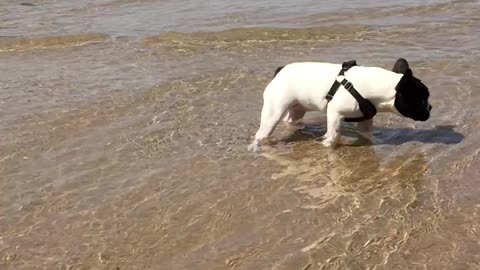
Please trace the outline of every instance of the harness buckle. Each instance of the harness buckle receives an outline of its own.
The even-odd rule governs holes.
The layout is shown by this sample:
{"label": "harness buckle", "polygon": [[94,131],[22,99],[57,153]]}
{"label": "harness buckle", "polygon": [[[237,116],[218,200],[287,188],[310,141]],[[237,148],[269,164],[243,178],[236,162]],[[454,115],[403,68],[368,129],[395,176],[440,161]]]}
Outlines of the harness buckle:
{"label": "harness buckle", "polygon": [[350,81],[346,81],[348,82],[342,83],[342,84],[346,90],[350,90],[352,87],[353,86],[351,82]]}

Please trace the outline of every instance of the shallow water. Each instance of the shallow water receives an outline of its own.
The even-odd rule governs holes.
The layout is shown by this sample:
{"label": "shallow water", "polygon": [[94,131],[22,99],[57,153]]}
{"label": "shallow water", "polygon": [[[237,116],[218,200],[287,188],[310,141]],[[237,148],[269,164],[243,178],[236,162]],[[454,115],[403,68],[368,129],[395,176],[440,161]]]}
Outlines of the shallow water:
{"label": "shallow water", "polygon": [[[0,191],[0,269],[421,269],[480,269],[480,186],[479,180],[480,82],[480,10],[478,1],[338,1],[327,4],[317,1],[244,1],[231,3],[223,1],[117,0],[77,1],[7,1],[0,2]],[[431,120],[420,124],[385,113],[375,118],[375,145],[343,146],[335,150],[324,149],[316,140],[325,130],[323,114],[307,114],[308,127],[301,133],[291,134],[281,126],[274,133],[275,143],[260,154],[246,153],[246,147],[258,126],[262,92],[277,66],[296,61],[319,61],[340,62],[355,58],[360,64],[390,68],[398,57],[408,58],[415,72],[429,87],[434,108]],[[345,135],[355,135],[354,129],[345,124]]]}

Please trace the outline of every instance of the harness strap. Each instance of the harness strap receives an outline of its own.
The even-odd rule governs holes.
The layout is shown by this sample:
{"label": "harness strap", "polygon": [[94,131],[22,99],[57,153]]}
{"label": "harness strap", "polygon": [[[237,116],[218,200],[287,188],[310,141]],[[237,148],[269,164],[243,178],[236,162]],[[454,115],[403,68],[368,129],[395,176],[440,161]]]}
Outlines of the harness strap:
{"label": "harness strap", "polygon": [[343,85],[346,90],[355,98],[359,105],[359,108],[363,115],[363,117],[355,118],[345,118],[344,121],[349,122],[358,122],[368,120],[372,118],[376,115],[377,111],[374,105],[368,100],[362,97],[360,93],[353,87],[353,84],[346,79],[345,78],[341,81],[341,85]]}
{"label": "harness strap", "polygon": [[[354,88],[352,83],[345,78],[339,83],[336,79],[333,84],[326,97],[327,101],[328,102],[332,100],[335,94],[339,88],[341,83],[346,90],[355,98],[359,105],[359,108],[363,115],[363,117],[355,118],[345,118],[344,121],[347,122],[359,122],[371,119],[376,115],[377,111],[374,105],[368,100],[363,98],[359,92]],[[337,76],[344,76],[344,73],[352,67],[357,65],[356,60],[351,60],[342,64],[342,68]]]}
{"label": "harness strap", "polygon": [[[355,60],[350,60],[352,61],[349,61],[342,63],[342,68],[337,76],[344,76],[344,73],[354,66],[357,66],[357,64]],[[339,88],[340,87],[340,83],[336,80],[335,80],[328,93],[326,97],[326,98],[328,102],[331,101],[331,100]]]}

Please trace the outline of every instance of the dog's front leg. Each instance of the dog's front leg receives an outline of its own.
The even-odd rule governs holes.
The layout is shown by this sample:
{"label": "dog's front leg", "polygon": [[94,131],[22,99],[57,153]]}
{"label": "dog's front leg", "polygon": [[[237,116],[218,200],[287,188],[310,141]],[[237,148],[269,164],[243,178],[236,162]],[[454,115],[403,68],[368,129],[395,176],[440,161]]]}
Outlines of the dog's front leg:
{"label": "dog's front leg", "polygon": [[343,119],[344,118],[342,114],[338,113],[334,107],[335,106],[328,106],[327,111],[327,130],[323,140],[322,143],[325,147],[331,147],[336,145],[339,141],[341,134],[340,135],[341,127],[341,123]]}

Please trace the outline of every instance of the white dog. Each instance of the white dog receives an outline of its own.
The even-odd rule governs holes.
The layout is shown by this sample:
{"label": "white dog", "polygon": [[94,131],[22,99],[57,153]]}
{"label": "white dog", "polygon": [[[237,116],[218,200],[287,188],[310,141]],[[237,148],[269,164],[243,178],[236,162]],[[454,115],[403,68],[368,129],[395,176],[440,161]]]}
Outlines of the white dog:
{"label": "white dog", "polygon": [[432,107],[428,102],[429,90],[419,79],[415,78],[406,60],[401,58],[396,61],[392,71],[377,67],[371,67],[357,66],[354,61],[346,62],[343,66],[339,64],[312,62],[294,63],[278,68],[273,79],[266,88],[263,94],[263,104],[260,127],[248,149],[252,151],[259,151],[262,140],[270,136],[279,121],[284,117],[284,122],[288,125],[295,125],[300,123],[306,111],[327,111],[327,131],[323,138],[322,144],[327,147],[334,146],[338,143],[340,136],[340,129],[342,120],[358,122],[357,127],[361,136],[371,140],[373,123],[372,118],[376,112],[390,112],[419,121],[425,121],[429,119]]}

